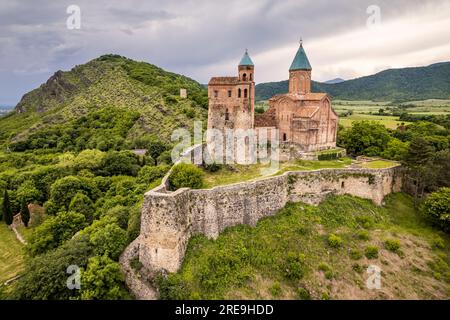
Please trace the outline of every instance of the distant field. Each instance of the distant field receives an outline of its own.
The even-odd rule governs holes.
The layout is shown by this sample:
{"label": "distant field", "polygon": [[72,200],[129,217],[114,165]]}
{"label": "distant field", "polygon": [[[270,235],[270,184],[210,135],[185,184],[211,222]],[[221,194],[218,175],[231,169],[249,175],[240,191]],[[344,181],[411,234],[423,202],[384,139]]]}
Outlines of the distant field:
{"label": "distant field", "polygon": [[342,117],[339,119],[339,123],[345,127],[350,127],[354,121],[360,121],[365,120],[378,122],[378,123],[382,124],[388,128],[393,129],[398,128],[396,127],[402,123],[407,124],[410,122],[398,121],[398,117],[392,116],[379,116],[375,115],[365,114],[354,113],[353,115],[346,117]]}
{"label": "distant field", "polygon": [[412,113],[442,114],[450,113],[450,100],[441,100],[433,99],[431,100],[415,101],[400,103],[383,102],[363,101],[355,101],[333,100],[333,106],[336,111],[352,110],[359,113],[370,113],[368,112],[377,113],[381,108],[386,109],[395,109],[403,107],[405,112]]}
{"label": "distant field", "polygon": [[[350,127],[353,122],[356,121],[366,120],[379,122],[387,127],[387,128],[394,129],[402,123],[408,124],[408,122],[399,121],[399,118],[395,116],[381,116],[377,115],[380,109],[384,109],[388,113],[393,110],[397,110],[402,107],[405,112],[412,114],[443,115],[450,114],[450,100],[429,99],[429,100],[405,102],[396,104],[388,101],[384,102],[378,102],[363,100],[354,101],[340,100],[332,100],[333,109],[339,114],[343,114],[347,111],[351,111],[354,113],[346,117],[340,116],[340,123],[345,127]],[[261,107],[267,110],[268,106],[268,101],[260,101],[255,105]]]}

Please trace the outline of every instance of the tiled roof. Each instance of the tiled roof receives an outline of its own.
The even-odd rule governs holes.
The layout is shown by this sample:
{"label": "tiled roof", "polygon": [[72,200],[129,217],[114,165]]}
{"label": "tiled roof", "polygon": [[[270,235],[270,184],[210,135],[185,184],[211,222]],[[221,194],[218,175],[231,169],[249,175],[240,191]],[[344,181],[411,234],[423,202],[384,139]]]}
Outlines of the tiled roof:
{"label": "tiled roof", "polygon": [[289,71],[298,70],[312,70],[311,66],[304,50],[302,44],[300,44],[300,46],[292,63],[290,67]]}
{"label": "tiled roof", "polygon": [[246,50],[239,64],[239,66],[254,66],[254,65],[249,55],[248,56],[248,51]]}
{"label": "tiled roof", "polygon": [[209,82],[209,85],[224,84],[236,84],[239,82],[239,78],[237,77],[212,77]]}

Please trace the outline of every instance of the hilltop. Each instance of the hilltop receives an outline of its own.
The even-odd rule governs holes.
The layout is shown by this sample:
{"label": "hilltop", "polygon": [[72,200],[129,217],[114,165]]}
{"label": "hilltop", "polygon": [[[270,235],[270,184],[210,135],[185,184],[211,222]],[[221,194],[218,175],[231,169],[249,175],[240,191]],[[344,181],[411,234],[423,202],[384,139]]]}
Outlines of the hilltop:
{"label": "hilltop", "polygon": [[[38,88],[24,95],[12,113],[0,119],[0,144],[10,144],[19,151],[36,147],[54,148],[63,137],[67,144],[87,143],[89,147],[104,149],[105,140],[119,140],[120,144],[132,143],[136,137],[146,136],[166,142],[170,141],[170,136],[173,130],[180,127],[190,129],[194,119],[205,119],[207,112],[207,93],[203,86],[190,78],[166,71],[149,63],[139,62],[117,55],[105,55],[76,67],[69,71],[58,71]],[[180,97],[180,88],[187,89],[188,96],[184,99]],[[45,146],[40,145],[36,134],[47,139]],[[83,141],[71,141],[82,136]],[[39,144],[33,147],[33,143]]]}
{"label": "hilltop", "polygon": [[[396,101],[407,101],[431,99],[450,99],[450,62],[443,62],[424,67],[416,67],[386,70],[373,75],[345,81],[337,83],[328,83],[312,82],[312,90],[315,92],[328,92],[334,99],[351,100]],[[274,94],[286,93],[288,90],[288,80],[277,82],[263,83],[256,85],[256,100],[260,101],[270,99]]]}

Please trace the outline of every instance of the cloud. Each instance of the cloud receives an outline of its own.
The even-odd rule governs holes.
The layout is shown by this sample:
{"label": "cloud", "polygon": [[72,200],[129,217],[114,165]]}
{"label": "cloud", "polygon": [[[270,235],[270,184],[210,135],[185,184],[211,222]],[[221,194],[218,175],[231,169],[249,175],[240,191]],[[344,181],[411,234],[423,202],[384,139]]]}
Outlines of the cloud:
{"label": "cloud", "polygon": [[[127,1],[85,0],[37,0],[32,2],[1,0],[0,10],[0,104],[17,102],[24,93],[36,87],[58,69],[67,69],[106,53],[117,53],[131,58],[150,62],[172,71],[185,74],[205,84],[211,76],[232,74],[236,73],[236,64],[247,47],[256,65],[256,78],[258,82],[279,80],[287,78],[287,70],[298,46],[299,37],[303,37],[308,55],[314,68],[313,75],[316,79],[323,80],[338,77],[350,78],[369,74],[384,68],[426,64],[448,59],[450,52],[448,46],[450,24],[448,18],[450,10],[448,1],[440,0],[419,1],[415,0],[377,1],[381,9],[382,24],[378,30],[367,30],[366,25],[367,16],[366,9],[374,0],[325,1],[287,0],[283,1],[267,0],[256,1],[246,0],[213,1],[203,0],[178,1],[174,0]],[[66,29],[67,5],[76,4],[81,8],[81,30],[70,30]]]}

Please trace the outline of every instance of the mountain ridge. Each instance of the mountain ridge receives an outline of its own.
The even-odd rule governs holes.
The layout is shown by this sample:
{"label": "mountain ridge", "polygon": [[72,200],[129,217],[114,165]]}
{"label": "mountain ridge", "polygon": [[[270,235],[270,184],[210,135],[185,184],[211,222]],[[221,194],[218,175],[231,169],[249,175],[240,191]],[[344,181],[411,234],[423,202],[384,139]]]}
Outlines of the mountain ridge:
{"label": "mountain ridge", "polygon": [[[15,108],[13,112],[0,119],[0,144],[22,141],[32,134],[45,128],[49,129],[59,127],[60,134],[64,130],[63,125],[67,123],[71,124],[80,119],[103,109],[114,118],[114,113],[110,109],[120,110],[126,113],[134,113],[137,118],[128,130],[124,139],[129,142],[140,136],[150,136],[158,140],[169,142],[171,134],[178,127],[192,129],[194,119],[205,120],[207,111],[207,92],[199,83],[190,78],[167,71],[149,63],[136,61],[117,55],[110,54],[101,56],[86,63],[76,66],[69,71],[57,71],[44,83],[37,88],[25,94]],[[180,97],[180,88],[186,88],[189,96],[185,99]],[[91,147],[97,147],[96,143],[92,143]]]}
{"label": "mountain ridge", "polygon": [[[336,99],[349,100],[399,101],[406,101],[432,99],[450,99],[450,62],[439,62],[423,67],[393,68],[381,71],[373,75],[365,76],[333,84],[321,82],[312,81],[312,91],[317,92],[326,92]],[[256,86],[256,101],[266,100],[276,94],[285,93],[288,91],[288,80],[276,82],[261,83]]]}

